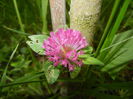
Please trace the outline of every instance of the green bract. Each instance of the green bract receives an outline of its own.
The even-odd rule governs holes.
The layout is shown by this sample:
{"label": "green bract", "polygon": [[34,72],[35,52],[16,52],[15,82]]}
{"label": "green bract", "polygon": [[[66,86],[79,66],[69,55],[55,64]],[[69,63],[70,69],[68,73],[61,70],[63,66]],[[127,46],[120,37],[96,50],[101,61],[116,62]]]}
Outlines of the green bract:
{"label": "green bract", "polygon": [[95,58],[90,56],[91,55],[84,54],[86,55],[81,55],[78,57],[82,59],[84,64],[91,65],[101,65],[101,66],[105,64],[99,60]]}

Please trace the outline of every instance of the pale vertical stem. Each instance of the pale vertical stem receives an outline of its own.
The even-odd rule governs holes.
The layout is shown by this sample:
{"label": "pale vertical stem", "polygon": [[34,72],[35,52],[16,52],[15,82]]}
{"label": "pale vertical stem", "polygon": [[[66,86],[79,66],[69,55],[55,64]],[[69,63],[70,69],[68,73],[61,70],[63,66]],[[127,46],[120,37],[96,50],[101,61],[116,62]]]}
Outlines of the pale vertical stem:
{"label": "pale vertical stem", "polygon": [[48,30],[47,29],[47,12],[48,4],[48,0],[42,0],[41,5],[42,3],[42,17],[43,25],[42,30],[43,34],[46,34]]}
{"label": "pale vertical stem", "polygon": [[65,0],[50,0],[50,7],[51,11],[52,23],[53,29],[54,31],[60,27],[63,27],[66,23],[66,19],[65,8],[66,8],[65,4]]}
{"label": "pale vertical stem", "polygon": [[85,36],[90,45],[92,45],[93,38],[94,32],[95,34],[96,23],[98,19],[100,14],[101,4],[101,0],[71,0],[70,11],[70,28],[78,30],[81,32],[82,32],[83,36]]}

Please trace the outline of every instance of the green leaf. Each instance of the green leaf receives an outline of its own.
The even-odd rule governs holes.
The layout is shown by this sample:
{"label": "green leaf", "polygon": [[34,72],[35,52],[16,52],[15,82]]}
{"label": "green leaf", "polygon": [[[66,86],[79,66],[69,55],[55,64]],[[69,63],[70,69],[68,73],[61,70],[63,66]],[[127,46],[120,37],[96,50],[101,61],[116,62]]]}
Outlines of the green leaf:
{"label": "green leaf", "polygon": [[13,29],[6,26],[4,26],[2,27],[8,30],[22,35],[27,35],[25,36],[29,35],[28,36],[31,34],[27,33],[17,30]]}
{"label": "green leaf", "polygon": [[[109,52],[107,57],[105,59],[106,64],[102,69],[102,71],[107,72],[113,77],[111,78],[115,78],[116,74],[123,68],[125,67],[125,66],[128,62],[133,60],[133,56],[132,52],[133,50],[133,46],[131,46],[133,43],[133,30],[128,30],[130,31],[127,31],[123,33],[117,34],[114,40],[113,39],[113,43],[110,47],[106,48],[105,49],[105,50],[110,48],[110,52]],[[103,50],[104,52],[104,49]]]}
{"label": "green leaf", "polygon": [[44,64],[44,72],[47,80],[49,84],[52,84],[57,80],[60,73],[60,70],[56,67],[55,67],[49,63],[47,62],[48,63]]}
{"label": "green leaf", "polygon": [[[117,17],[117,19],[115,16],[116,20],[114,24],[111,28],[111,30],[109,30],[109,33],[106,38],[103,45],[102,44],[102,49],[107,47],[111,45],[116,33],[117,33],[118,30],[123,19],[127,9],[131,1],[132,0],[125,0],[123,3],[122,7],[121,8]],[[106,55],[111,51],[109,50],[107,50],[102,53],[100,53],[99,58],[100,60],[104,60]],[[118,0],[115,2],[119,1],[120,3],[120,0]]]}
{"label": "green leaf", "polygon": [[3,74],[1,78],[0,85],[4,85],[5,81],[6,83],[6,78],[7,74],[6,76],[8,68],[8,67],[16,52],[19,46],[19,42],[13,51],[7,64],[3,73]]}
{"label": "green leaf", "polygon": [[96,57],[100,55],[102,53],[99,53],[101,49],[102,47],[103,49],[103,45],[105,45],[107,37],[110,33],[109,30],[111,27],[112,22],[115,16],[116,19],[115,14],[117,11],[117,9],[119,5],[121,0],[116,0],[114,3],[113,8],[108,21],[106,26],[104,30],[104,32],[100,41],[96,50],[96,51],[95,55]]}
{"label": "green leaf", "polygon": [[83,52],[87,54],[91,54],[93,51],[93,47],[90,46],[86,47],[84,50],[83,48]]}
{"label": "green leaf", "polygon": [[19,78],[12,82],[13,83],[19,83],[29,81],[31,81],[35,79],[40,77],[41,76],[45,74],[41,72],[39,73],[32,72],[32,73],[25,74],[25,76]]}
{"label": "green leaf", "polygon": [[83,63],[89,65],[102,65],[100,66],[104,65],[104,63],[97,59],[93,57],[88,56],[87,58],[83,60]]}
{"label": "green leaf", "polygon": [[85,59],[89,57],[87,56],[91,57],[87,54],[82,54],[84,55],[79,55],[80,60],[81,59]]}
{"label": "green leaf", "polygon": [[28,68],[26,67],[30,65],[29,64],[33,61],[25,59],[26,58],[22,55],[19,55],[15,58],[19,61],[14,61],[10,63],[10,66],[14,67],[14,69],[12,69],[12,71],[19,70],[23,68]]}
{"label": "green leaf", "polygon": [[70,77],[73,79],[77,77],[80,72],[81,68],[82,67],[75,66],[74,71],[70,72]]}
{"label": "green leaf", "polygon": [[32,50],[41,55],[42,55],[46,54],[44,52],[44,48],[42,48],[43,43],[45,39],[47,39],[48,36],[44,35],[33,35],[28,37],[32,40],[30,41],[25,42],[30,46]]}

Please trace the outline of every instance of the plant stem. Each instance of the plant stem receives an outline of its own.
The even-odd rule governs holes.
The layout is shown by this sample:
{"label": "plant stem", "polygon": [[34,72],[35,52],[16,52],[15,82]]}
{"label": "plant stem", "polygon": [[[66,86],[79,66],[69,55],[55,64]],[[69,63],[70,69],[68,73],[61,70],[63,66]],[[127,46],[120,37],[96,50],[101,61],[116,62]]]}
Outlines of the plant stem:
{"label": "plant stem", "polygon": [[22,23],[22,22],[18,8],[16,0],[13,0],[14,5],[16,12],[19,24],[22,32],[26,32],[24,31],[24,27]]}
{"label": "plant stem", "polygon": [[50,90],[48,83],[46,82],[48,81],[44,82],[45,87],[49,95],[53,94],[52,93],[51,88]]}
{"label": "plant stem", "polygon": [[47,29],[47,18],[46,20],[47,13],[48,1],[49,0],[40,0],[42,1],[41,5],[42,3],[42,8],[41,13],[42,11],[42,17],[43,25],[42,30],[43,34],[46,34],[48,30]]}
{"label": "plant stem", "polygon": [[[22,19],[19,12],[16,0],[13,0],[14,5],[17,16],[19,25],[20,25],[21,31],[25,33],[24,26],[23,28],[22,20],[20,19]],[[31,55],[33,61],[34,59],[35,61],[34,55],[33,57],[32,52],[30,48],[28,46],[28,49]],[[25,42],[27,39],[24,35]]]}

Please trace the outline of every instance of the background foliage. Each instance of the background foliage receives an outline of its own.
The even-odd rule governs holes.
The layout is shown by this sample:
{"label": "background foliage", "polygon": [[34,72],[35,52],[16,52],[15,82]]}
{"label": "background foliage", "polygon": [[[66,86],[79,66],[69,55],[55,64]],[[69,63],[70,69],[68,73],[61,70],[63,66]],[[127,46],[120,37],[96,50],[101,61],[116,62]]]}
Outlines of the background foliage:
{"label": "background foliage", "polygon": [[[51,63],[47,63],[44,57],[33,52],[26,43],[29,35],[42,34],[48,34],[52,30],[51,21],[50,8],[48,2],[43,0],[16,0],[0,0],[0,47],[0,99],[14,98],[31,98],[35,99],[42,98],[71,98],[84,98],[88,97],[91,99],[95,98],[101,99],[114,98],[118,99],[120,98],[129,99],[133,97],[133,84],[132,80],[133,74],[132,70],[133,70],[132,62],[133,58],[132,52],[133,46],[132,47],[133,39],[132,41],[133,25],[133,1],[129,0],[103,0],[101,12],[101,16],[97,24],[97,32],[95,33],[94,46],[94,50],[92,55],[103,61],[105,65],[104,67],[98,66],[88,66],[86,72],[82,71],[87,68],[82,69],[78,77],[74,79],[70,79],[69,71],[60,72],[60,76],[57,81],[53,84],[48,84],[46,79],[50,75],[44,76],[52,71],[47,70],[47,66]],[[66,0],[67,20],[67,24],[69,27],[69,20],[70,0]],[[53,78],[52,81],[57,79]],[[18,10],[18,13],[15,12]],[[57,71],[59,73],[57,68],[56,72]],[[98,43],[101,42],[101,44]]]}

